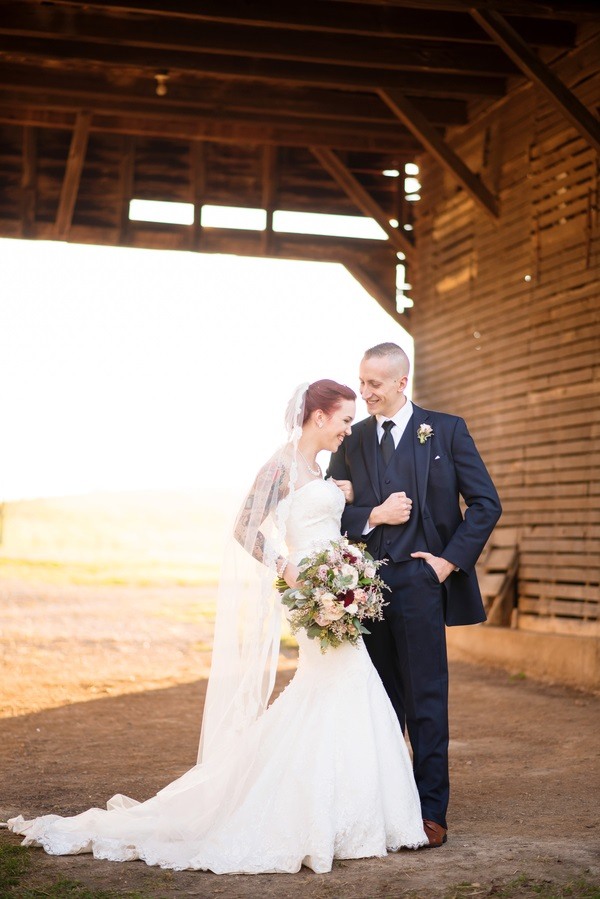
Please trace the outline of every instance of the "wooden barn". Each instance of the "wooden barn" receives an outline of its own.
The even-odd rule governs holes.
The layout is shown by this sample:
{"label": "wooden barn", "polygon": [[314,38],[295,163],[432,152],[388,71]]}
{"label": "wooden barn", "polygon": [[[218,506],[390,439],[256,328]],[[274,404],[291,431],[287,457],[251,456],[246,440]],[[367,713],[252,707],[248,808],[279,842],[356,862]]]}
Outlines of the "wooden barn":
{"label": "wooden barn", "polygon": [[[492,625],[450,635],[452,650],[529,673],[593,687],[600,672],[600,232],[598,214],[600,127],[600,12],[596,0],[481,0],[475,7],[461,0],[112,0],[0,0],[0,236],[341,262],[414,337],[417,362],[415,392],[419,403],[464,415],[500,490],[505,513],[480,565]],[[388,239],[321,237],[276,227],[281,211],[366,215],[378,222]],[[190,203],[190,224],[159,224],[130,218],[131,199]],[[265,226],[256,231],[211,227],[202,217],[208,206],[232,206],[263,211]]]}

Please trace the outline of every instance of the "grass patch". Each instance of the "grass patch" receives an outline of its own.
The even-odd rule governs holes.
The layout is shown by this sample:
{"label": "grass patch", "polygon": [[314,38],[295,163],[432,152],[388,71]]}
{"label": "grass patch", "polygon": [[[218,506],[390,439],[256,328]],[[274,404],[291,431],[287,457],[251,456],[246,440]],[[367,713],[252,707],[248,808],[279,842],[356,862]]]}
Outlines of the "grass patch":
{"label": "grass patch", "polygon": [[28,887],[22,883],[24,877],[29,874],[32,856],[32,850],[18,845],[2,845],[0,849],[0,899],[150,899],[151,895],[156,899],[160,899],[161,894],[144,892],[107,889],[98,889],[86,886],[83,882],[61,877],[43,885]]}
{"label": "grass patch", "polygon": [[22,846],[0,846],[0,896],[7,896],[13,887],[17,886],[25,873],[26,873],[30,863],[30,852]]}
{"label": "grass patch", "polygon": [[[149,899],[149,894],[135,891],[110,890],[90,888],[78,881],[61,878],[51,884],[43,887],[19,888],[18,899]],[[16,899],[18,894],[14,894]]]}
{"label": "grass patch", "polygon": [[[585,878],[580,878],[565,884],[561,884],[548,880],[533,879],[524,874],[512,880],[504,883],[483,884],[479,883],[462,883],[450,888],[444,895],[444,899],[468,899],[468,897],[493,897],[493,899],[544,899],[600,899],[600,885],[591,883]],[[420,894],[414,893],[414,899],[421,899]]]}

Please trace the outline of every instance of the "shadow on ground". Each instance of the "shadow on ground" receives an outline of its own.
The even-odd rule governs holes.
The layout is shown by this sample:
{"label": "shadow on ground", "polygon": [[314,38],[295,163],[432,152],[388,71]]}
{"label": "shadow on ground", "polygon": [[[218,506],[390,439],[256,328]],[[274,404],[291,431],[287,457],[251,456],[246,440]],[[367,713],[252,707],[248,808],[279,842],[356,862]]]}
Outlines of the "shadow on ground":
{"label": "shadow on ground", "polygon": [[[90,897],[99,889],[116,898],[134,894],[151,899],[178,897],[303,897],[414,897],[519,896],[600,896],[598,735],[600,730],[600,701],[595,697],[558,687],[542,685],[473,666],[456,664],[452,668],[451,709],[452,734],[451,759],[452,793],[449,842],[439,850],[397,853],[386,858],[337,862],[330,875],[316,875],[304,868],[298,875],[218,876],[201,872],[171,872],[152,869],[139,862],[119,864],[94,860],[88,856],[48,857],[40,850],[28,850],[29,866],[15,888],[5,887],[7,897],[62,895],[49,889],[59,878],[78,882],[92,892],[64,890],[62,896]],[[194,764],[206,681],[189,684],[79,703],[0,720],[1,816],[77,813],[120,792],[143,800]],[[2,830],[0,847],[18,847],[19,838]],[[277,688],[281,690],[293,672],[280,672]]]}

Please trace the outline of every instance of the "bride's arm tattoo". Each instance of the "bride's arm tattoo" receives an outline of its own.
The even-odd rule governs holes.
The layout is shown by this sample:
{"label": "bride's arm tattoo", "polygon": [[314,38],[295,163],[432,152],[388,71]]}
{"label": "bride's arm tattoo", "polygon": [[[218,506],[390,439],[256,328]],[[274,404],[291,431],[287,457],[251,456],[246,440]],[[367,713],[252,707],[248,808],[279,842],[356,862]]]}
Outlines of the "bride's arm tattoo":
{"label": "bride's arm tattoo", "polygon": [[[237,518],[234,530],[234,536],[238,543],[252,555],[258,562],[265,562],[267,545],[264,535],[260,529],[261,524],[268,515],[286,495],[289,485],[289,473],[283,466],[271,467],[266,466],[258,475]],[[261,494],[266,496],[265,500],[260,499]],[[255,519],[258,510],[260,520]],[[256,535],[252,542],[252,535],[255,531]]]}

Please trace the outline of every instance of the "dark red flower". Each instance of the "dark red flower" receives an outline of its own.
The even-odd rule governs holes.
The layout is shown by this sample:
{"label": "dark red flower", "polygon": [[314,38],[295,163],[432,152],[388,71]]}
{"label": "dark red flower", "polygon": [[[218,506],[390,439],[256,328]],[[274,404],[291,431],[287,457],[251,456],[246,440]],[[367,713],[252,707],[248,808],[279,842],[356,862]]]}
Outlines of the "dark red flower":
{"label": "dark red flower", "polygon": [[343,601],[345,608],[354,602],[354,590],[349,590],[342,593],[337,594],[337,601]]}

